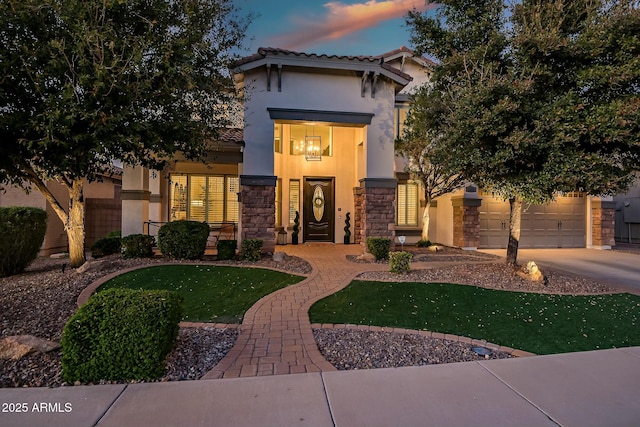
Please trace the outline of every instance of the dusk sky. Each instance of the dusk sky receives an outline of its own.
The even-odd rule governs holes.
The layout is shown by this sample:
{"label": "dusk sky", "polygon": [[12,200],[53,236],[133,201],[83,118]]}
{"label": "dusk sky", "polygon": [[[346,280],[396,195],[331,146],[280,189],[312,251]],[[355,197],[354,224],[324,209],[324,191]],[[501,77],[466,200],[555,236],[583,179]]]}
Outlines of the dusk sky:
{"label": "dusk sky", "polygon": [[434,8],[433,5],[426,6],[424,0],[347,0],[339,1],[317,0],[241,0],[233,2],[243,11],[251,12],[257,15],[248,30],[246,44],[249,49],[248,54],[255,53],[259,47],[273,47],[309,53],[347,55],[378,55],[398,48],[404,45],[410,47],[409,32],[405,22],[405,17],[408,11],[415,8],[421,11]]}

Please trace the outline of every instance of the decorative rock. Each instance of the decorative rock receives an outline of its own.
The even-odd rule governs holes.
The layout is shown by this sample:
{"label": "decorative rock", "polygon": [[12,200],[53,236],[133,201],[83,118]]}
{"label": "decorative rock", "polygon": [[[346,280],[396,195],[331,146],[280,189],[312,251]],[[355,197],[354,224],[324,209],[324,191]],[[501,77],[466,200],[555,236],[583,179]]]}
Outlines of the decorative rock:
{"label": "decorative rock", "polygon": [[0,340],[0,359],[10,359],[17,360],[32,353],[45,353],[61,348],[58,343],[28,335],[21,335],[6,337]]}
{"label": "decorative rock", "polygon": [[69,254],[67,253],[61,252],[63,253],[55,253],[50,255],[50,259],[59,259],[68,258]]}
{"label": "decorative rock", "polygon": [[275,252],[272,257],[273,261],[276,262],[280,262],[284,261],[285,255],[283,252]]}
{"label": "decorative rock", "polygon": [[545,282],[546,284],[546,279],[535,262],[531,261],[521,270],[517,273],[522,277],[535,282]]}
{"label": "decorative rock", "polygon": [[78,267],[75,271],[80,274],[82,274],[91,271],[95,271],[99,269],[103,264],[104,261],[101,261],[93,260],[91,261],[86,261],[82,266]]}
{"label": "decorative rock", "polygon": [[375,256],[372,254],[368,252],[366,252],[356,257],[357,260],[359,260],[367,262],[375,262],[376,260]]}
{"label": "decorative rock", "polygon": [[432,245],[428,247],[429,250],[436,253],[442,251],[443,248],[440,246],[436,245]]}

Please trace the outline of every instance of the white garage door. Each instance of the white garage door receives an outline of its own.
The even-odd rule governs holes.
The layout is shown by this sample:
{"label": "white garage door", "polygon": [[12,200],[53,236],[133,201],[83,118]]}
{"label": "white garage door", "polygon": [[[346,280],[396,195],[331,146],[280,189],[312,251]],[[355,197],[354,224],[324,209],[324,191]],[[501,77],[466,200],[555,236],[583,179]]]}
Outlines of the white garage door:
{"label": "white garage door", "polygon": [[[576,193],[572,195],[559,197],[555,201],[545,205],[523,205],[521,228],[521,239],[519,247],[528,248],[585,247],[585,198],[583,194]],[[480,208],[480,248],[506,248],[508,241],[509,217],[509,203],[485,194],[482,197],[482,204]]]}

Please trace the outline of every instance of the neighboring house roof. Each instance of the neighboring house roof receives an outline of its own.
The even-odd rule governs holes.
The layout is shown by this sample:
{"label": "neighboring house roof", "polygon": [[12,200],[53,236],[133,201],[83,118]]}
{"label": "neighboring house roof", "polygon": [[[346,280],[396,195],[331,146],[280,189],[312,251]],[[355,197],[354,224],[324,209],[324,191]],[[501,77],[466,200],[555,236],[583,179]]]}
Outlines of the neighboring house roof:
{"label": "neighboring house roof", "polygon": [[290,51],[276,48],[259,48],[256,54],[243,58],[236,62],[233,68],[236,73],[240,73],[266,65],[284,65],[323,69],[338,69],[356,71],[376,71],[402,86],[406,85],[412,80],[411,76],[392,66],[385,63],[385,59],[381,56],[345,56],[307,53]]}
{"label": "neighboring house roof", "polygon": [[412,60],[421,65],[428,68],[433,68],[437,66],[435,62],[423,56],[416,56],[414,51],[405,46],[401,46],[400,48],[392,51],[381,54],[380,57],[383,58],[387,63],[401,57],[410,57]]}
{"label": "neighboring house roof", "polygon": [[243,142],[243,129],[239,128],[224,128],[219,131],[219,136],[217,139],[221,142],[226,142],[240,144]]}

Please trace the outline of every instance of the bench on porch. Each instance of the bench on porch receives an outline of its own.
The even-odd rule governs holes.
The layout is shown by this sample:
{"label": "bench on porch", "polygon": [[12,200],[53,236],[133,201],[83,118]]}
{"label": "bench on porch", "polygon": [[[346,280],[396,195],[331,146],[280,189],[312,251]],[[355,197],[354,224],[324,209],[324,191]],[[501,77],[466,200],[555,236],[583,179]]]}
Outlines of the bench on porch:
{"label": "bench on porch", "polygon": [[[209,222],[210,233],[207,242],[207,247],[211,247],[215,248],[219,240],[236,240],[236,236],[237,224],[233,222]],[[148,235],[149,234],[157,235],[159,228],[167,222],[151,221],[145,221],[143,227],[143,233]]]}
{"label": "bench on porch", "polygon": [[207,246],[215,247],[220,240],[236,240],[236,224],[233,222],[218,222],[214,223],[208,223],[210,228],[210,233],[209,237],[207,241]]}

